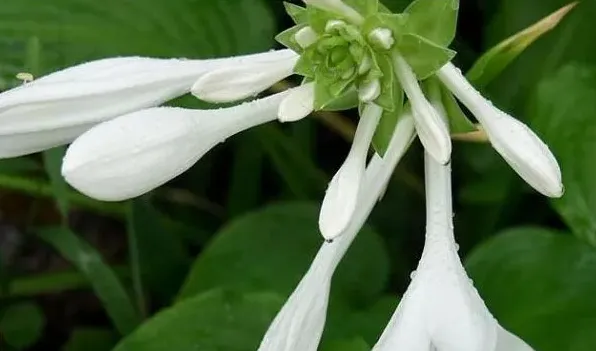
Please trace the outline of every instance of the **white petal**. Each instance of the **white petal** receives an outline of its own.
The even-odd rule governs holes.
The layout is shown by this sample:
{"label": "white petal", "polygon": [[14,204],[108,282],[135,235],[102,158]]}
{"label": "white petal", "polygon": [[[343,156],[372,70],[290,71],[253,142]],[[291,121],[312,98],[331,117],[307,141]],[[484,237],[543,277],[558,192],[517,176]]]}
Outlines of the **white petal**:
{"label": "white petal", "polygon": [[212,69],[241,63],[246,60],[266,60],[268,53],[240,57],[206,60],[161,59],[137,57],[123,57],[98,60],[65,69],[0,94],[0,141],[0,146],[11,143],[9,148],[0,149],[0,157],[13,157],[35,152],[72,141],[83,131],[95,124],[125,114],[145,108],[156,106],[166,101],[189,92],[191,85],[204,73]]}
{"label": "white petal", "polygon": [[192,110],[177,108],[155,108],[138,111],[104,123],[91,129],[76,140],[69,148],[63,161],[62,174],[72,186],[88,196],[105,201],[119,201],[138,196],[161,185],[185,171],[214,146],[240,131],[275,119],[279,104],[287,93],[282,93],[263,99],[229,108],[214,110]]}
{"label": "white petal", "polygon": [[201,99],[209,102],[220,103],[240,100],[251,97],[265,90],[277,82],[291,75],[298,58],[297,54],[290,50],[280,50],[271,52],[267,60],[259,59],[253,61],[247,60],[234,66],[229,66],[214,70],[204,75],[196,81],[191,90],[192,94]]}
{"label": "white petal", "polygon": [[373,158],[366,169],[363,186],[359,195],[359,202],[361,210],[357,212],[344,232],[337,240],[323,244],[309,270],[274,320],[266,334],[258,351],[315,351],[317,347],[323,332],[329,294],[330,281],[337,266],[369,215],[377,201],[379,195],[389,180],[395,167],[415,137],[414,125],[411,117],[405,115],[399,121],[387,151],[385,160],[376,154]]}
{"label": "white petal", "polygon": [[360,120],[351,149],[343,165],[335,175],[329,185],[323,201],[319,219],[319,226],[321,233],[325,239],[332,240],[342,233],[348,225],[356,210],[358,197],[366,166],[367,153],[383,110],[375,104],[367,104]]}
{"label": "white petal", "polygon": [[560,197],[563,193],[563,189],[561,173],[557,160],[549,149],[536,134],[523,123],[517,120],[493,106],[491,102],[487,100],[470,84],[456,67],[451,64],[447,64],[436,74],[444,83],[477,118],[481,123],[493,146],[518,174],[530,185],[543,194],[550,197]]}
{"label": "white petal", "polygon": [[294,38],[297,44],[301,47],[305,49],[312,45],[318,40],[319,36],[317,32],[310,26],[306,26],[298,31],[295,35]]}
{"label": "white petal", "polygon": [[281,103],[278,114],[278,119],[282,122],[293,122],[304,118],[314,111],[314,104],[315,86],[313,81],[302,85],[294,89]]}
{"label": "white petal", "polygon": [[494,351],[533,351],[535,350],[518,337],[500,326],[498,328],[498,336],[496,348],[495,347]]}
{"label": "white petal", "polygon": [[394,64],[397,76],[411,104],[416,125],[418,136],[425,148],[435,160],[443,164],[447,163],[450,159],[452,146],[448,128],[445,121],[439,115],[425,97],[422,91],[415,75],[411,68],[404,58],[399,55],[394,55]]}

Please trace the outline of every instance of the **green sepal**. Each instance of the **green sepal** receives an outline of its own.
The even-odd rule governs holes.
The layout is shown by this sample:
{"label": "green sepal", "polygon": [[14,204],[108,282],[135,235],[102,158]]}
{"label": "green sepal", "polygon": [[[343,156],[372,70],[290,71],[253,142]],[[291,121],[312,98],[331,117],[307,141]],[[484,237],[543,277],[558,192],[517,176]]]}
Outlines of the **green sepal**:
{"label": "green sepal", "polygon": [[478,131],[474,124],[470,121],[466,115],[462,110],[456,99],[450,91],[445,87],[441,83],[440,87],[441,91],[441,99],[446,112],[450,127],[451,134],[463,134]]}
{"label": "green sepal", "polygon": [[303,7],[287,2],[283,2],[284,6],[287,13],[292,19],[296,24],[303,24],[307,23],[309,19],[308,16],[307,9]]}
{"label": "green sepal", "polygon": [[406,9],[403,13],[409,15],[407,26],[407,32],[413,34],[423,37],[441,46],[449,46],[455,37],[456,31],[459,7],[459,0],[414,0]]}
{"label": "green sepal", "polygon": [[367,18],[362,26],[362,31],[364,34],[364,36],[368,36],[370,32],[378,28],[386,28],[391,30],[393,34],[394,38],[398,38],[406,32],[406,28],[408,21],[408,15],[403,14],[383,13],[378,13],[374,15]]}
{"label": "green sepal", "polygon": [[416,74],[419,80],[423,80],[432,75],[447,63],[452,60],[456,52],[445,47],[440,46],[420,36],[413,34],[404,34],[398,39],[397,46],[399,52],[406,60]]}
{"label": "green sepal", "polygon": [[393,89],[392,87],[394,106],[394,111],[384,110],[374,135],[373,140],[373,146],[380,156],[384,156],[385,153],[388,147],[399,119],[403,115],[405,95],[402,88],[395,78]]}
{"label": "green sepal", "polygon": [[296,33],[302,29],[308,26],[307,24],[299,24],[292,27],[276,35],[275,40],[286,47],[298,53],[301,53],[305,50],[296,42],[295,37]]}
{"label": "green sepal", "polygon": [[338,97],[328,103],[322,110],[329,111],[343,111],[355,108],[358,106],[359,102],[358,92],[356,87],[350,88],[344,93]]}
{"label": "green sepal", "polygon": [[331,79],[317,72],[315,80],[315,89],[314,110],[320,110],[324,109],[338,98],[344,94],[353,83],[354,79]]}
{"label": "green sepal", "polygon": [[307,7],[308,22],[315,31],[320,34],[324,34],[328,22],[332,20],[339,20],[340,18],[333,14],[329,12],[311,6]]}
{"label": "green sepal", "polygon": [[314,79],[315,75],[316,66],[315,61],[315,56],[317,55],[316,46],[317,45],[313,45],[304,50],[298,60],[294,68],[294,73],[301,75],[308,78]]}
{"label": "green sepal", "polygon": [[365,17],[375,14],[379,11],[379,0],[343,0],[349,6],[350,6],[361,14]]}
{"label": "green sepal", "polygon": [[376,61],[383,75],[379,78],[381,85],[381,95],[374,102],[385,110],[392,113],[395,109],[396,104],[394,90],[395,86],[399,87],[394,71],[392,60],[388,55],[378,54],[374,56]]}

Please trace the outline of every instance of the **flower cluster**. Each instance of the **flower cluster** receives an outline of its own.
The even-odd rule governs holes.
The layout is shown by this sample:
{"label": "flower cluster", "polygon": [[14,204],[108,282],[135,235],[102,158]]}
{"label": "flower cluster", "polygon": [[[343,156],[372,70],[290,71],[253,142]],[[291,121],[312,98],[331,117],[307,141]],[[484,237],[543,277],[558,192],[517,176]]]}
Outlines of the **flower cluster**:
{"label": "flower cluster", "polygon": [[[335,268],[384,192],[395,167],[417,136],[426,152],[427,230],[425,248],[417,270],[397,310],[373,351],[513,351],[532,350],[528,345],[501,327],[493,318],[469,280],[459,258],[453,232],[451,196],[451,133],[468,132],[475,128],[460,109],[457,99],[477,118],[493,147],[527,183],[546,196],[557,197],[563,194],[560,169],[550,150],[527,126],[497,108],[482,96],[450,61],[456,53],[448,48],[455,35],[458,0],[415,0],[402,14],[393,14],[376,0],[304,0],[306,7],[287,4],[286,9],[297,25],[276,37],[287,49],[237,57],[203,60],[162,59],[127,57],[99,60],[59,71],[0,94],[0,158],[21,156],[71,142],[63,161],[62,174],[68,182],[83,193],[100,200],[118,201],[136,197],[159,186],[187,170],[214,146],[241,131],[276,119],[283,122],[298,121],[316,110],[359,108],[360,118],[351,148],[346,159],[329,184],[321,208],[319,226],[325,241],[306,275],[273,322],[258,350],[263,351],[316,351],[323,332],[331,281]],[[162,103],[189,92],[204,101],[216,103],[240,101],[252,97],[294,73],[305,77],[300,87],[228,108],[205,110],[159,107]],[[377,151],[370,161],[367,156],[371,145]]]}

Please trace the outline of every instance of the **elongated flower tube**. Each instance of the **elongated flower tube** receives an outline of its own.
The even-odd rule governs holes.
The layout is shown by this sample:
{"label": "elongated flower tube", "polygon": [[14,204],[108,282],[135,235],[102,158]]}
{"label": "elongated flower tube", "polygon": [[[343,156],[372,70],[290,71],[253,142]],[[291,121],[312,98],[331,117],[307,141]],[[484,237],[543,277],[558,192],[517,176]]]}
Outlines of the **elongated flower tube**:
{"label": "elongated flower tube", "polygon": [[437,75],[442,81],[475,116],[481,124],[494,148],[524,180],[542,194],[551,197],[561,197],[564,191],[561,176],[561,172],[557,161],[548,147],[533,131],[524,124],[498,109],[472,86],[455,66],[449,63],[438,71]]}
{"label": "elongated flower tube", "polygon": [[63,161],[62,172],[65,179],[75,188],[86,195],[105,201],[119,201],[138,196],[159,186],[187,170],[214,146],[231,136],[244,130],[276,119],[279,105],[289,92],[284,92],[266,98],[228,108],[212,110],[196,110],[164,107],[152,108],[135,112],[101,124],[91,129],[75,140],[68,149]]}
{"label": "elongated flower tube", "polygon": [[[98,60],[65,69],[0,94],[0,158],[14,157],[36,152],[70,142],[83,132],[98,123],[135,111],[159,105],[166,101],[189,92],[194,82],[207,72],[223,67],[263,64],[282,61],[290,64],[297,56],[290,50],[279,50],[260,54],[208,60],[160,59],[138,57],[123,57]],[[292,72],[283,72],[285,76],[278,72],[281,80]]]}
{"label": "elongated flower tube", "polygon": [[426,172],[427,230],[425,247],[416,271],[412,273],[412,281],[391,320],[372,351],[393,351],[398,350],[421,351],[532,351],[531,347],[521,340],[501,327],[488,310],[466,273],[458,255],[458,248],[453,235],[453,221],[450,165],[441,165],[427,154],[425,158]]}
{"label": "elongated flower tube", "polygon": [[382,108],[373,103],[366,105],[358,126],[351,149],[344,163],[332,179],[330,183],[323,201],[320,213],[319,222],[321,233],[326,240],[332,240],[342,233],[349,224],[358,204],[358,196],[364,176],[367,156],[377,126],[382,114]]}
{"label": "elongated flower tube", "polygon": [[370,162],[364,175],[364,180],[358,196],[358,209],[354,214],[344,232],[337,240],[324,243],[317,254],[310,268],[272,323],[267,332],[260,346],[258,351],[316,351],[323,332],[327,309],[331,280],[335,269],[366,220],[387,185],[395,167],[415,137],[414,123],[410,116],[403,116],[398,123],[392,138],[385,158],[375,155]]}

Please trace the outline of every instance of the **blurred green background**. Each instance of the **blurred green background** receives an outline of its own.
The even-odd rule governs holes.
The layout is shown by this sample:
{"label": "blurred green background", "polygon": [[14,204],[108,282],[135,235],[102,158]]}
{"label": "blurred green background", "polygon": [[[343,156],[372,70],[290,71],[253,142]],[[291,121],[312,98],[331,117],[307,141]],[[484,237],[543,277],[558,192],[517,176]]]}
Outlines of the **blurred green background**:
{"label": "blurred green background", "polygon": [[[63,147],[21,159],[0,160],[0,350],[143,351],[255,351],[269,323],[308,266],[322,240],[317,229],[318,208],[326,185],[346,155],[356,115],[350,111],[340,114],[321,114],[291,125],[269,124],[237,135],[208,153],[192,170],[150,194],[127,203],[107,204],[88,199],[68,187],[58,176]],[[527,123],[550,145],[560,162],[567,194],[560,200],[549,201],[521,182],[489,145],[455,142],[453,155],[456,234],[469,273],[497,319],[539,351],[596,351],[596,44],[596,0],[583,0],[553,31],[538,39],[494,81],[480,88],[495,104]],[[37,76],[92,59],[128,55],[203,58],[258,52],[275,47],[274,35],[291,25],[280,0],[4,0],[0,1],[0,91],[19,85],[15,74],[28,71]],[[421,146],[417,143],[399,166],[388,190],[335,276],[328,324],[321,351],[369,350],[390,317],[422,251],[424,232],[424,190]],[[486,50],[568,4],[569,0],[461,0],[456,64],[467,70]],[[207,106],[191,97],[184,97],[171,104],[189,107]],[[384,0],[395,11],[405,8],[409,0]]]}

